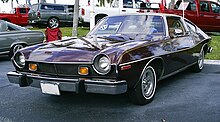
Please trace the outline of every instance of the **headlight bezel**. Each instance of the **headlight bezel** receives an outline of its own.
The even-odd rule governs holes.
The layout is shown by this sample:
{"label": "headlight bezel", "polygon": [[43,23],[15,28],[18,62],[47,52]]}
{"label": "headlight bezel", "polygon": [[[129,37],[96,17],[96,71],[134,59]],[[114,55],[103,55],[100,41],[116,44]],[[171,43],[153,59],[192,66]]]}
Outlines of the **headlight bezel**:
{"label": "headlight bezel", "polygon": [[20,69],[24,68],[25,67],[25,63],[26,63],[24,54],[21,52],[16,52],[16,53],[13,57],[13,61],[17,68],[18,67]]}
{"label": "headlight bezel", "polygon": [[[93,61],[93,68],[96,72],[97,73],[101,75],[105,75],[109,73],[111,70],[111,61],[109,57],[107,55],[103,54],[100,54],[96,56],[95,57]],[[101,65],[104,67],[103,69],[101,66]],[[107,64],[104,64],[105,63]],[[106,65],[108,66],[105,66]]]}

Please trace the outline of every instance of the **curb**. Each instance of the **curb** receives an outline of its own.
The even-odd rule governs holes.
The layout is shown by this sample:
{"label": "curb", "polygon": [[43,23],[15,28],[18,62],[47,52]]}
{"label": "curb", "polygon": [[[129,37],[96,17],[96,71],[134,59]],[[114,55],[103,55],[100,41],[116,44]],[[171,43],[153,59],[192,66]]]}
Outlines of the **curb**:
{"label": "curb", "polygon": [[204,60],[204,63],[207,64],[211,64],[220,65],[220,60]]}

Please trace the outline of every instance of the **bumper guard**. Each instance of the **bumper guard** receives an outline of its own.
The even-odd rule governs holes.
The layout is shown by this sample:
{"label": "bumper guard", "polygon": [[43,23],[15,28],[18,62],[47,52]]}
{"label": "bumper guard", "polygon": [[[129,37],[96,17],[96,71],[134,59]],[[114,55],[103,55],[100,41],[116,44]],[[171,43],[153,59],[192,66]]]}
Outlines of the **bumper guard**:
{"label": "bumper guard", "polygon": [[58,84],[58,87],[60,91],[66,91],[79,93],[79,91],[83,89],[85,92],[90,93],[112,94],[121,94],[126,92],[127,90],[127,84],[125,80],[119,81],[114,80],[110,79],[89,79],[81,78],[77,79],[61,78],[54,77],[48,76],[42,76],[31,74],[27,74],[19,73],[15,71],[11,71],[13,72],[8,72],[7,75],[8,78],[11,83],[19,84],[21,88],[22,87],[29,86],[40,88],[41,88],[41,83],[44,82],[53,84],[56,83]]}

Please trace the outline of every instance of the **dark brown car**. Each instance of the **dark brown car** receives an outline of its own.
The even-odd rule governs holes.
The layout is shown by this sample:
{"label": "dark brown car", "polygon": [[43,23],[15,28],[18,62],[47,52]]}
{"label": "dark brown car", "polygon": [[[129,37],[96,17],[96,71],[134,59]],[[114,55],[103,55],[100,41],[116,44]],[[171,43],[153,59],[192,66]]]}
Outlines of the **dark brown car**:
{"label": "dark brown car", "polygon": [[189,21],[177,15],[161,14],[155,14],[149,13],[147,14],[135,14],[115,16],[106,17],[99,22],[93,30],[88,33],[87,37],[77,38],[73,38],[55,42],[29,47],[21,50],[15,54],[12,61],[17,71],[9,72],[8,75],[9,82],[19,84],[21,87],[26,86],[40,87],[43,93],[56,95],[60,95],[62,91],[95,93],[110,94],[121,94],[127,92],[129,93],[132,101],[137,104],[145,104],[150,102],[153,100],[155,93],[157,81],[177,73],[189,67],[196,72],[200,72],[203,68],[204,55],[212,49],[209,46],[211,38],[204,33],[195,25]]}

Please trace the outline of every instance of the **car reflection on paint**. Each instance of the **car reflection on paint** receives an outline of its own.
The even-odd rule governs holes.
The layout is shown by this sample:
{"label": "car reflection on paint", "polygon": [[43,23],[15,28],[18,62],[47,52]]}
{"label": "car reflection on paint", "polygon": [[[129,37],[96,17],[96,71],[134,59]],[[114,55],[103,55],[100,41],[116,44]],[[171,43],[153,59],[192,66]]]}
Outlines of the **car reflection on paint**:
{"label": "car reflection on paint", "polygon": [[13,63],[16,69],[16,71],[9,72],[7,75],[10,82],[18,84],[22,87],[27,86],[31,86],[41,88],[42,93],[56,95],[60,95],[64,91],[74,92],[78,93],[83,92],[89,93],[116,94],[129,93],[132,102],[136,104],[146,104],[152,101],[155,95],[157,81],[177,73],[189,67],[195,72],[200,72],[203,68],[204,57],[212,48],[209,46],[211,38],[208,36],[190,21],[179,16],[167,14],[145,13],[147,14],[132,14],[106,17],[99,22],[92,31],[90,31],[86,37],[68,39],[30,47],[18,51],[13,58]]}

